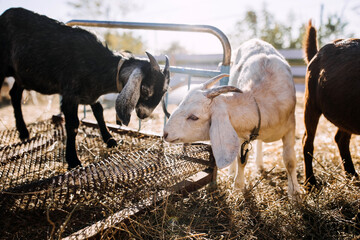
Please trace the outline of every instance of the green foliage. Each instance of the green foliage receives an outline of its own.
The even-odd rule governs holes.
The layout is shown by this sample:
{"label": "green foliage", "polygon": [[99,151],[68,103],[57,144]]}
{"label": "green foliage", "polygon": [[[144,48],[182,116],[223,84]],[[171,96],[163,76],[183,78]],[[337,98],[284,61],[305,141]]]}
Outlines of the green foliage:
{"label": "green foliage", "polygon": [[181,45],[179,42],[175,41],[176,42],[172,42],[169,48],[165,50],[164,49],[164,53],[170,56],[170,55],[179,54],[186,54],[187,52],[187,50],[182,46]]}
{"label": "green foliage", "polygon": [[325,23],[324,23],[322,27],[321,25],[318,31],[319,33],[319,42],[320,46],[321,46],[325,44],[338,38],[344,38],[344,32],[345,28],[348,24],[349,23],[343,21],[340,16],[336,15],[338,14],[333,14],[328,16]]}
{"label": "green foliage", "polygon": [[[130,11],[136,7],[135,4],[125,0],[114,1],[108,0],[73,0],[66,3],[73,7],[74,12],[70,14],[77,18],[84,17],[88,19],[97,19],[106,20],[110,19],[114,20]],[[135,54],[144,54],[145,47],[142,38],[133,34],[132,32],[125,32],[121,33],[111,30],[102,31],[102,29],[97,29],[98,34],[102,35],[110,49],[116,50],[120,50],[129,51]]]}
{"label": "green foliage", "polygon": [[[258,38],[270,43],[277,49],[292,48],[301,48],[302,42],[306,27],[305,23],[300,26],[301,27],[296,28],[294,22],[294,14],[290,13],[288,17],[288,21],[285,23],[278,21],[273,14],[268,11],[264,3],[262,10],[258,13],[252,10],[248,10],[243,18],[236,23],[235,28],[235,33],[231,35],[231,39],[234,45],[239,45],[243,42],[252,38]],[[319,43],[322,45],[327,42],[334,40],[340,37],[344,38],[350,36],[344,36],[344,31],[348,23],[336,14],[328,15],[326,22],[318,29]]]}
{"label": "green foliage", "polygon": [[104,37],[106,42],[107,43],[109,48],[115,50],[120,50],[129,51],[133,53],[134,54],[144,54],[145,50],[144,51],[145,48],[142,40],[140,36],[138,37],[134,36],[132,32],[125,32],[121,34],[117,33],[118,32],[113,33],[109,31],[109,32],[105,33]]}
{"label": "green foliage", "polygon": [[71,0],[66,3],[74,9],[74,12],[70,13],[70,15],[77,18],[84,17],[94,19],[100,19],[104,20],[109,19],[116,19],[120,16],[124,16],[128,12],[134,9],[139,7],[130,1],[122,0],[112,1],[114,0]]}
{"label": "green foliage", "polygon": [[235,33],[232,37],[232,39],[235,43],[236,46],[247,40],[253,38],[259,38],[272,44],[274,47],[279,49],[284,48],[288,48],[301,47],[301,40],[302,36],[300,31],[299,36],[293,37],[292,18],[290,21],[290,25],[286,25],[280,22],[275,19],[274,15],[267,10],[266,5],[263,5],[263,7],[260,14],[259,14],[252,10],[248,10],[245,14],[244,18],[236,23],[235,29]]}

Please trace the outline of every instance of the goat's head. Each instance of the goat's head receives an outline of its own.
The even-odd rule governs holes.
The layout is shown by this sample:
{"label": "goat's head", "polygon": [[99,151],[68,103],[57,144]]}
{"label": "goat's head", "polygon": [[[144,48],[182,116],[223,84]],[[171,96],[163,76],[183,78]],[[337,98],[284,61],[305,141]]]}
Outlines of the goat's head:
{"label": "goat's head", "polygon": [[177,143],[182,142],[187,143],[197,141],[211,140],[212,147],[218,168],[222,168],[228,166],[234,160],[239,149],[239,140],[236,132],[232,126],[227,111],[227,107],[223,101],[216,102],[214,98],[224,93],[231,92],[241,92],[241,90],[232,86],[223,86],[211,88],[214,84],[222,78],[229,75],[223,74],[209,80],[199,87],[189,91],[181,103],[171,116],[164,129],[164,139],[171,143]]}
{"label": "goat's head", "polygon": [[162,72],[159,65],[155,59],[150,53],[146,52],[146,53],[150,60],[147,64],[147,67],[134,69],[130,75],[128,81],[120,93],[117,98],[115,109],[121,123],[128,125],[133,109],[136,109],[137,116],[141,119],[143,119],[150,116],[150,115],[159,103],[168,89],[170,79],[169,64],[168,56],[165,56],[166,60],[165,68]]}

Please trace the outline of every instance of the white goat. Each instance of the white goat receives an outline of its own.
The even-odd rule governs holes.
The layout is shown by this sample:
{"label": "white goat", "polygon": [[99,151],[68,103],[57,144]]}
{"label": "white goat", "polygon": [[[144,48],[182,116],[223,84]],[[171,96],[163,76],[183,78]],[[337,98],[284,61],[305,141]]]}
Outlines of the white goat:
{"label": "white goat", "polygon": [[296,100],[294,83],[289,65],[281,55],[269,44],[260,40],[250,40],[242,45],[236,52],[236,57],[230,73],[230,86],[211,87],[225,75],[221,75],[207,81],[199,87],[189,91],[178,107],[171,116],[164,129],[164,139],[170,143],[202,141],[210,140],[217,167],[224,168],[231,164],[230,172],[236,173],[234,187],[245,189],[244,170],[247,160],[246,146],[251,140],[258,139],[257,150],[257,164],[262,169],[261,141],[270,142],[282,139],[283,143],[283,158],[288,176],[288,191],[290,196],[298,198],[300,191],[296,175],[296,160],[294,148],[295,140],[295,108]]}

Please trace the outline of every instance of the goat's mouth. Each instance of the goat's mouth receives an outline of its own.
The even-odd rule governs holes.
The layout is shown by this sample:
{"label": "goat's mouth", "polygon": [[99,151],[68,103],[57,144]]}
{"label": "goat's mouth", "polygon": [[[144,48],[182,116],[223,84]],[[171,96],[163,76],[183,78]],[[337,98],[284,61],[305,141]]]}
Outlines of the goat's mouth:
{"label": "goat's mouth", "polygon": [[136,107],[136,112],[137,116],[141,119],[144,119],[150,116],[154,109],[155,108],[149,108],[141,105]]}
{"label": "goat's mouth", "polygon": [[125,124],[123,125],[127,126],[128,126],[128,125],[130,121],[131,116],[130,114],[128,115],[120,115],[116,114],[116,123],[119,125]]}
{"label": "goat's mouth", "polygon": [[181,142],[179,138],[177,138],[172,140],[166,139],[165,140],[166,142],[173,143],[177,143]]}

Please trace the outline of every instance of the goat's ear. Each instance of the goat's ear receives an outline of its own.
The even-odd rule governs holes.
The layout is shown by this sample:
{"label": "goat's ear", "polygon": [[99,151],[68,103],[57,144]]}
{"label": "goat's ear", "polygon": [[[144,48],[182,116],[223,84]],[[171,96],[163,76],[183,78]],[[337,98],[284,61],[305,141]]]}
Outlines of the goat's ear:
{"label": "goat's ear", "polygon": [[226,167],[230,165],[235,159],[239,151],[240,143],[238,136],[235,130],[231,124],[229,117],[225,109],[217,108],[218,111],[214,111],[211,117],[210,135],[210,139],[213,153],[215,158],[217,167],[221,169]]}
{"label": "goat's ear", "polygon": [[115,107],[117,115],[120,120],[122,124],[127,125],[130,121],[131,113],[134,109],[135,108],[140,97],[140,89],[143,76],[141,70],[139,69],[135,69],[131,74],[127,82],[122,90],[119,94],[116,100]]}

